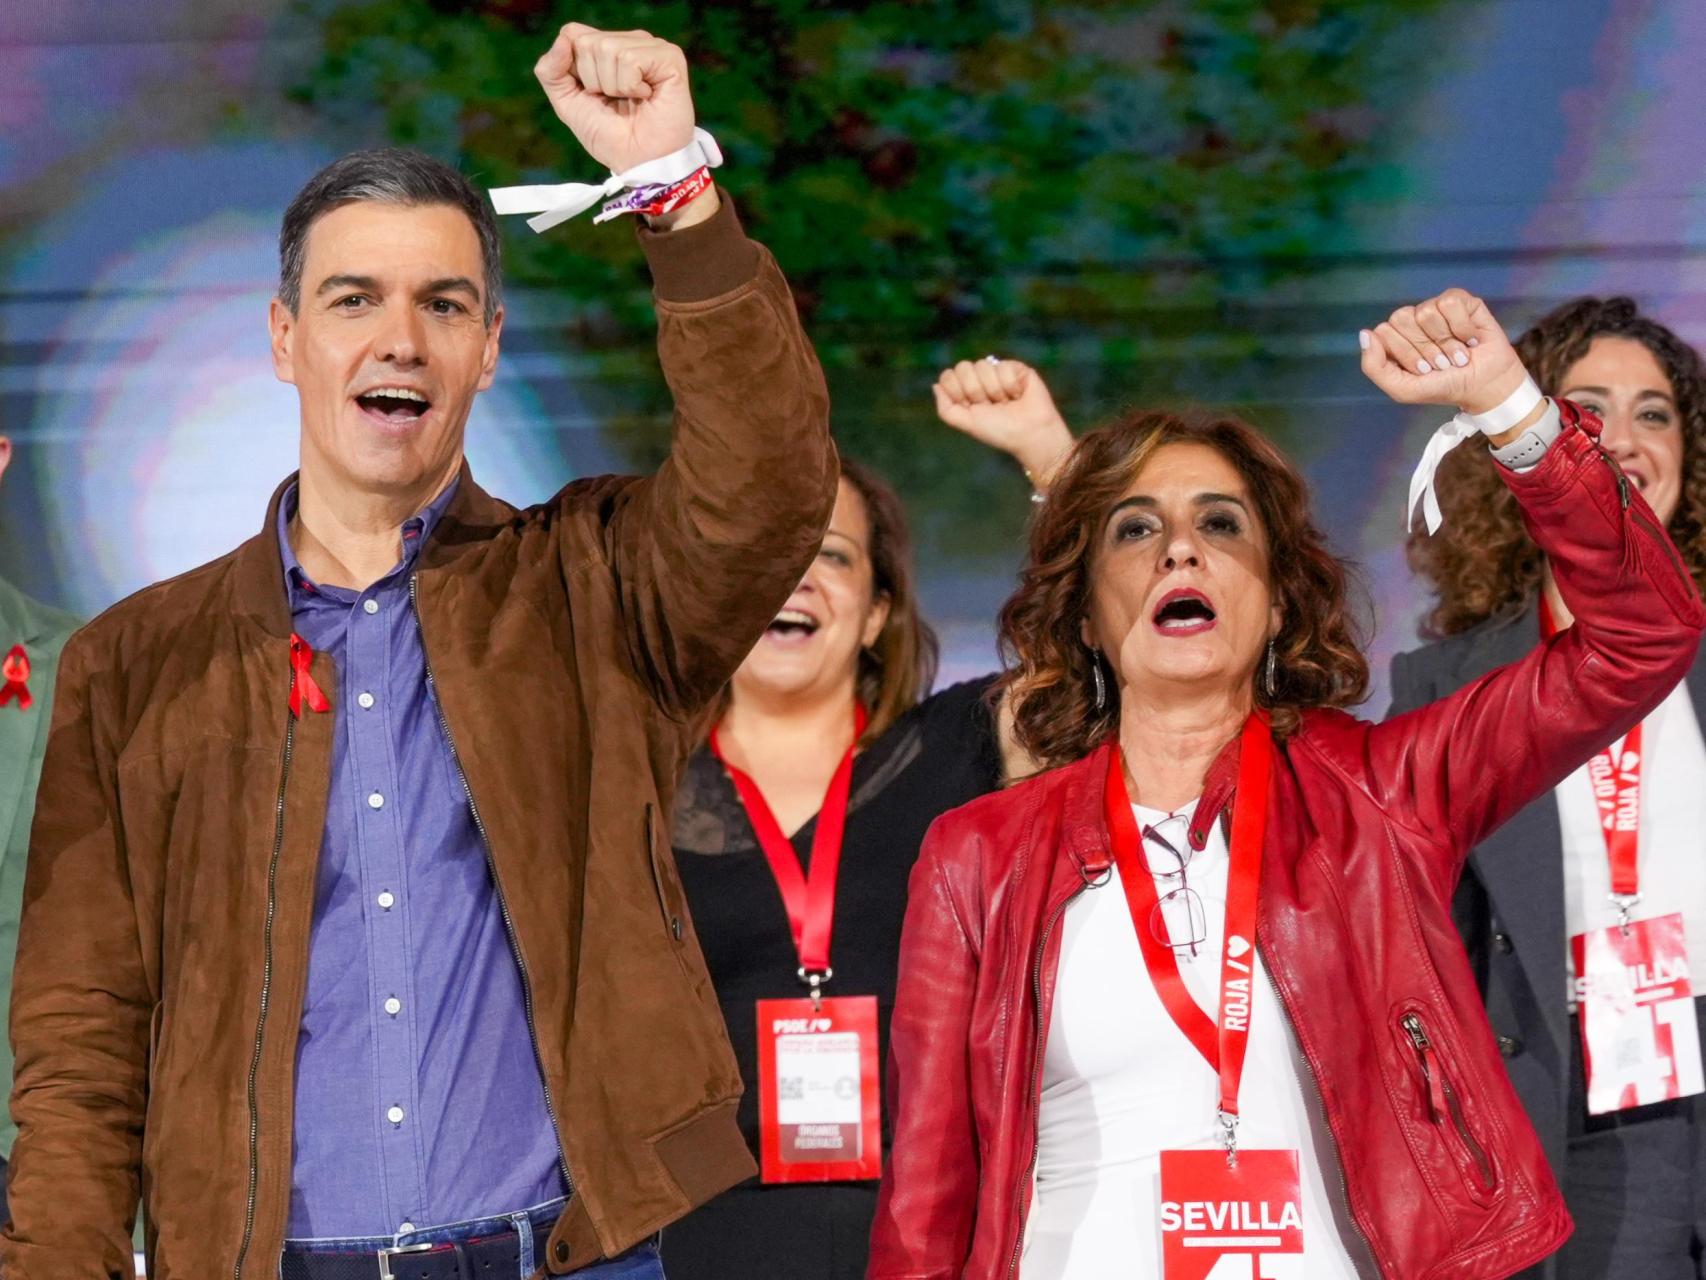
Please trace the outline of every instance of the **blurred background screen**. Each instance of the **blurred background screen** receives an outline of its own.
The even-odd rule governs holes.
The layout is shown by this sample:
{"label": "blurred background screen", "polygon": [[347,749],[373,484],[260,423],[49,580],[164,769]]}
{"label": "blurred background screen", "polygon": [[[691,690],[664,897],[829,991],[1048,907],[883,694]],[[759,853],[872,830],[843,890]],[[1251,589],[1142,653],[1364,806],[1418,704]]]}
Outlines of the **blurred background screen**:
{"label": "blurred background screen", "polygon": [[[1036,363],[1077,428],[1136,404],[1202,402],[1247,415],[1304,464],[1337,550],[1359,563],[1376,636],[1373,712],[1384,709],[1386,659],[1413,643],[1424,598],[1403,564],[1402,509],[1406,477],[1438,415],[1386,405],[1357,372],[1356,329],[1451,283],[1482,293],[1513,330],[1578,292],[1627,292],[1693,342],[1703,338],[1706,149],[1693,129],[1706,115],[1706,8],[1696,0],[1159,0],[1129,3],[559,3],[554,0],[13,0],[0,23],[0,428],[18,447],[0,496],[0,571],[29,593],[89,616],[142,585],[219,555],[259,529],[268,495],[295,463],[295,393],[273,380],[264,330],[282,208],[315,168],[354,146],[406,143],[452,161],[483,185],[595,177],[538,92],[530,67],[562,21],[648,29],[688,48],[701,116],[730,157],[723,184],[787,271],[828,371],[841,447],[889,475],[912,511],[928,614],[944,635],[945,680],[992,667],[994,612],[1013,582],[1029,507],[1018,470],[935,423],[927,387],[942,363],[995,351]],[[469,456],[482,484],[517,503],[539,500],[577,474],[655,466],[667,444],[668,399],[654,359],[646,271],[628,230],[579,222],[541,238],[507,220],[510,314],[500,375],[470,421]]]}

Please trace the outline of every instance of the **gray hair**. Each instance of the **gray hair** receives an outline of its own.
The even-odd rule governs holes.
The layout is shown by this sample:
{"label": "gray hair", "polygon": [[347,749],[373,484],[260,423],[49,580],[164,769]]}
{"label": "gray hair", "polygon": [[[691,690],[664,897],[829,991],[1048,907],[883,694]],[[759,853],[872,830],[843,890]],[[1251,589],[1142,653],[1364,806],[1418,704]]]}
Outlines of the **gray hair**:
{"label": "gray hair", "polygon": [[482,193],[453,168],[420,152],[396,147],[352,152],[318,171],[298,193],[284,214],[279,239],[280,277],[278,297],[294,316],[299,308],[308,234],[315,220],[339,207],[356,202],[370,201],[407,207],[441,205],[460,209],[469,219],[479,240],[483,267],[484,320],[490,326],[501,300],[502,287],[499,233],[492,208]]}

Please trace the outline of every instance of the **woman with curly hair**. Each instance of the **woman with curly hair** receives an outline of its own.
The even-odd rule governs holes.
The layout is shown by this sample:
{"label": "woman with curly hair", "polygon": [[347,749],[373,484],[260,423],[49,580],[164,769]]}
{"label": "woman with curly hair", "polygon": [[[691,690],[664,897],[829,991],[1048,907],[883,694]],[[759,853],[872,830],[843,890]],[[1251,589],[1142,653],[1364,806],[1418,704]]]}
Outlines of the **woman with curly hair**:
{"label": "woman with curly hair", "polygon": [[1482,302],[1453,290],[1362,333],[1364,372],[1399,402],[1455,404],[1490,440],[1532,535],[1546,551],[1577,624],[1478,684],[1384,725],[1345,714],[1364,694],[1368,670],[1345,606],[1345,573],[1312,521],[1306,485],[1290,461],[1245,423],[1143,413],[1085,436],[1059,471],[1032,527],[1027,568],[1001,619],[1016,736],[1051,771],[948,813],[932,827],[912,876],[891,1039],[896,1129],[872,1238],[871,1280],[1101,1280],[1110,1276],[1502,1278],[1555,1250],[1570,1230],[1568,1213],[1503,1070],[1449,907],[1467,849],[1662,699],[1694,655],[1706,612],[1640,494],[1622,486],[1575,405],[1544,400]]}
{"label": "woman with curly hair", "polygon": [[[1615,925],[1620,939],[1674,917],[1690,973],[1706,974],[1706,875],[1702,875],[1701,832],[1706,830],[1706,664],[1698,660],[1634,734],[1527,806],[1473,851],[1454,906],[1510,1076],[1546,1148],[1578,1226],[1575,1237],[1537,1277],[1638,1277],[1642,1280],[1694,1280],[1706,1234],[1697,1202],[1706,1192],[1702,1099],[1683,1086],[1622,1088],[1617,1075],[1590,1071],[1594,1012],[1578,1008],[1577,986],[1595,974],[1575,972],[1574,939],[1584,947]],[[1542,318],[1516,346],[1544,390],[1574,400],[1603,420],[1601,443],[1664,524],[1695,581],[1706,587],[1706,369],[1694,349],[1623,297],[1570,301]],[[1485,448],[1465,447],[1448,457],[1437,478],[1447,523],[1437,535],[1412,537],[1411,561],[1439,593],[1425,629],[1436,641],[1393,662],[1394,713],[1441,697],[1531,650],[1548,627],[1567,628],[1573,619],[1550,562],[1527,531]],[[1613,809],[1621,799],[1639,819],[1607,843],[1593,771]],[[1677,1053],[1698,1053],[1697,1008]],[[1596,1060],[1615,1065],[1615,1048]]]}

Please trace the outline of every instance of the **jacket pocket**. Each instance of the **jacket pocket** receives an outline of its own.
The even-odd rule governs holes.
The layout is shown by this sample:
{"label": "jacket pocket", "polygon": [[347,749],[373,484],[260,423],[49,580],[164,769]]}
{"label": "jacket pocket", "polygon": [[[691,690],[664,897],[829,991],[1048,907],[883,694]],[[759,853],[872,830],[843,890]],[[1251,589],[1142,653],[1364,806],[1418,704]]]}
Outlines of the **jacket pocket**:
{"label": "jacket pocket", "polygon": [[661,917],[669,935],[669,944],[684,972],[691,980],[682,952],[687,926],[687,912],[684,893],[671,865],[666,865],[666,859],[673,859],[668,849],[661,850],[655,805],[647,803],[644,810],[645,837],[655,893]]}
{"label": "jacket pocket", "polygon": [[1491,1153],[1470,1122],[1451,1067],[1422,1010],[1409,1007],[1398,1016],[1397,1029],[1409,1058],[1427,1117],[1449,1155],[1468,1196],[1482,1207],[1493,1203],[1500,1191],[1498,1171]]}
{"label": "jacket pocket", "polygon": [[667,821],[661,820],[656,804],[645,805],[645,834],[656,902],[665,931],[664,946],[668,948],[698,1009],[698,1019],[675,1027],[684,1049],[690,1044],[710,1055],[711,1084],[708,1096],[712,1102],[731,1102],[741,1093],[742,1079],[728,1040],[724,1015],[691,927],[686,895],[676,868]]}

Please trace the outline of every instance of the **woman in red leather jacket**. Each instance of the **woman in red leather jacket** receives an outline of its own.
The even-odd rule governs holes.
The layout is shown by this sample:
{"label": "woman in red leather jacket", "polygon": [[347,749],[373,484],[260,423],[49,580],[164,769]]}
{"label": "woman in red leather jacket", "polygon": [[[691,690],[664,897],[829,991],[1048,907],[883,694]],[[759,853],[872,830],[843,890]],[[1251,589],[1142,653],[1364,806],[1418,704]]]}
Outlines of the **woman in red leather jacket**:
{"label": "woman in red leather jacket", "polygon": [[872,1240],[872,1280],[1096,1280],[1116,1276],[1250,1280],[1507,1276],[1559,1247],[1571,1221],[1504,1071],[1448,909],[1467,849],[1661,701],[1691,664],[1706,614],[1659,522],[1596,442],[1597,420],[1542,398],[1482,302],[1454,289],[1362,333],[1364,372],[1395,401],[1460,408],[1429,451],[1423,481],[1453,439],[1482,430],[1577,622],[1572,629],[1452,696],[1377,726],[1342,712],[1362,699],[1368,673],[1344,605],[1344,573],[1310,519],[1305,485],[1289,461],[1244,423],[1143,413],[1083,438],[1038,511],[1021,586],[1001,615],[1009,694],[1019,741],[1052,771],[948,814],[933,826],[912,877],[890,1045],[895,1134]]}

